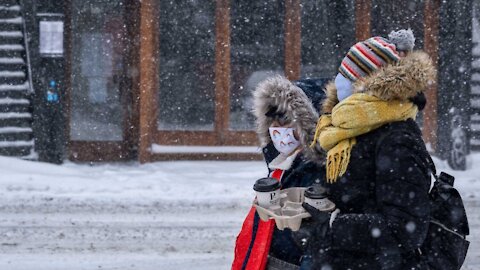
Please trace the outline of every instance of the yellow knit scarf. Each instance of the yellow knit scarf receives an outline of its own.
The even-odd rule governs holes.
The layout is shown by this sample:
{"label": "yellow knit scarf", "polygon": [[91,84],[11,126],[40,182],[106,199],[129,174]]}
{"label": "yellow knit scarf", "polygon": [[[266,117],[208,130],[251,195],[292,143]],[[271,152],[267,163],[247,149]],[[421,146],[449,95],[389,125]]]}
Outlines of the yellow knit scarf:
{"label": "yellow knit scarf", "polygon": [[366,94],[358,93],[352,95],[336,105],[333,109],[331,115],[323,115],[318,121],[315,135],[311,147],[313,147],[318,141],[323,150],[327,151],[327,163],[326,161],[327,182],[332,183],[336,182],[337,178],[345,173],[349,163],[351,150],[357,141],[354,137],[367,133],[388,123],[406,120],[410,118],[415,119],[418,109],[413,103],[405,101],[384,101],[376,97]]}

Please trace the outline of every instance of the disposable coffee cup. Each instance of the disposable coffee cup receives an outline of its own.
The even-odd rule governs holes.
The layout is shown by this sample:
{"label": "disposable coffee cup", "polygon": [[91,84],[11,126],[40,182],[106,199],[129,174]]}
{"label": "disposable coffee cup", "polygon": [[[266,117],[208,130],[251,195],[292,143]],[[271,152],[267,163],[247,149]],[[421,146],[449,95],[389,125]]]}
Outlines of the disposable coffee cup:
{"label": "disposable coffee cup", "polygon": [[252,188],[256,191],[258,205],[264,208],[274,208],[280,205],[280,182],[276,179],[268,177],[262,178],[257,180]]}
{"label": "disposable coffee cup", "polygon": [[327,197],[327,194],[326,189],[319,185],[312,185],[305,190],[304,195],[304,202],[317,209],[320,211],[330,211],[334,205]]}

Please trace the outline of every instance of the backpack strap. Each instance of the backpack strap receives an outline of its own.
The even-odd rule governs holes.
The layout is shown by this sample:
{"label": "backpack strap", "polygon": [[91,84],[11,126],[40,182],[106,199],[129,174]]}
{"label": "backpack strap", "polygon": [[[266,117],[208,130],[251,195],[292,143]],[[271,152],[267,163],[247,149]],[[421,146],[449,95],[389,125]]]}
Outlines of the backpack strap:
{"label": "backpack strap", "polygon": [[435,179],[435,181],[439,181],[438,175],[437,174],[436,167],[431,156],[426,149],[424,154],[425,154],[427,158],[427,162],[429,166],[430,172],[430,173]]}

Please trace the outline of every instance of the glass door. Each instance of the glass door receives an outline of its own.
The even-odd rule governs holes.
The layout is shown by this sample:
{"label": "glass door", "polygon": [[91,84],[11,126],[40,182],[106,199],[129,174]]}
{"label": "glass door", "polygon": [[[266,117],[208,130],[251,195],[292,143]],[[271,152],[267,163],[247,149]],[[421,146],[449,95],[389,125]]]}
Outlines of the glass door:
{"label": "glass door", "polygon": [[126,67],[128,51],[126,37],[127,31],[124,1],[90,0],[72,0],[71,25],[71,54],[70,58],[71,68],[69,144],[71,159],[80,160],[122,160],[129,156],[128,138],[129,114],[127,108],[129,107],[125,87],[128,73]]}

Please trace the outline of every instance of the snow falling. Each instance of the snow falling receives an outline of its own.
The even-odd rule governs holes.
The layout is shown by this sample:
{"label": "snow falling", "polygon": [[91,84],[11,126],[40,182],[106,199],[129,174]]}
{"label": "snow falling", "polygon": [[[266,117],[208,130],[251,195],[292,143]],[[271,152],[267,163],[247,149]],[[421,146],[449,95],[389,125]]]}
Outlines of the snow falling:
{"label": "snow falling", "polygon": [[[272,76],[281,75],[293,80],[312,79],[322,85],[336,77],[340,63],[353,44],[371,36],[387,36],[391,30],[411,29],[415,36],[415,49],[427,51],[434,60],[438,76],[425,89],[427,106],[415,119],[438,169],[456,177],[455,186],[463,197],[470,224],[470,247],[463,270],[480,268],[480,0],[452,1],[309,0],[287,1],[265,0],[256,1],[90,0],[70,0],[68,5],[55,1],[3,0],[0,6],[0,269],[16,270],[105,269],[231,269],[236,238],[255,195],[251,187],[256,179],[267,176],[267,170],[257,138],[253,94],[259,83]],[[393,175],[396,171],[392,168],[401,158],[377,159],[377,166]],[[365,233],[377,241],[389,232],[373,226]],[[411,235],[421,230],[421,223],[405,222],[400,226]],[[410,200],[418,199],[422,194],[407,190],[402,196]],[[345,193],[337,199],[342,203],[352,203],[354,196]],[[451,212],[451,218],[460,218],[464,212]],[[419,168],[413,166],[405,169],[411,173]]]}

